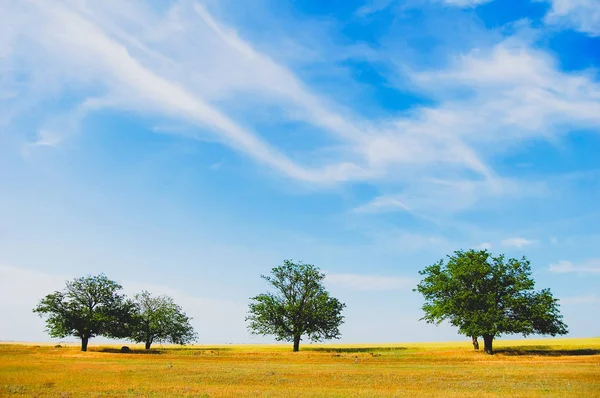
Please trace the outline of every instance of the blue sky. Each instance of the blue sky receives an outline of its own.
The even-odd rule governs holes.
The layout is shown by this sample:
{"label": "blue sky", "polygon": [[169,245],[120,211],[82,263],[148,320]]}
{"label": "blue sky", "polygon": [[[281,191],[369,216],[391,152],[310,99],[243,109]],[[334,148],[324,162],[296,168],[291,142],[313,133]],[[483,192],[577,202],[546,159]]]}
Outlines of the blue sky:
{"label": "blue sky", "polygon": [[103,272],[124,285],[129,294],[143,289],[171,295],[192,316],[202,344],[272,341],[248,334],[243,322],[249,298],[267,288],[259,276],[288,258],[313,263],[326,272],[328,289],[347,305],[342,342],[460,340],[455,329],[420,323],[422,298],[412,291],[421,269],[457,249],[479,248],[531,260],[538,288],[549,287],[561,301],[561,310],[573,336],[599,336],[600,324],[591,315],[600,311],[600,211],[597,204],[600,197],[600,7],[598,0],[406,0],[314,1],[296,0],[131,1],[0,1],[0,58],[0,317],[0,340],[46,340],[43,322],[30,311],[39,299],[74,277]]}

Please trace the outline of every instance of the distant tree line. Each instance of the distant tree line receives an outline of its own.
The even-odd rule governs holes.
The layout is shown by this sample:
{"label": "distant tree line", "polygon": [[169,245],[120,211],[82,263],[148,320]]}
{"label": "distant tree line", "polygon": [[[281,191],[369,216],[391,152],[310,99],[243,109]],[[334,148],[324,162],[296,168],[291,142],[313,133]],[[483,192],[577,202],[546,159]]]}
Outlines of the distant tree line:
{"label": "distant tree line", "polygon": [[[493,354],[493,339],[503,334],[523,334],[563,335],[568,332],[559,311],[558,299],[554,298],[549,289],[535,290],[530,263],[526,258],[506,260],[503,255],[495,257],[486,250],[455,251],[457,252],[419,272],[424,277],[414,290],[422,294],[426,300],[422,308],[425,314],[422,320],[436,324],[446,321],[458,328],[458,332],[471,338],[475,349],[479,349],[478,336],[483,337],[485,353]],[[190,318],[167,296],[154,297],[146,290],[129,299],[119,293],[121,286],[102,275],[79,278],[67,283],[65,290],[47,295],[33,311],[46,318],[47,331],[54,337],[76,336],[81,339],[81,350],[86,351],[89,338],[97,336],[123,338],[145,343],[146,350],[155,342],[185,344],[196,340],[196,334],[189,322]],[[293,342],[293,350],[298,351],[303,335],[312,341],[341,338],[340,326],[344,323],[342,312],[346,305],[330,295],[322,283],[326,276],[315,265],[285,260],[283,265],[273,268],[270,276],[260,275],[271,286],[271,291],[251,298],[246,319],[251,334],[274,335],[276,340]]]}

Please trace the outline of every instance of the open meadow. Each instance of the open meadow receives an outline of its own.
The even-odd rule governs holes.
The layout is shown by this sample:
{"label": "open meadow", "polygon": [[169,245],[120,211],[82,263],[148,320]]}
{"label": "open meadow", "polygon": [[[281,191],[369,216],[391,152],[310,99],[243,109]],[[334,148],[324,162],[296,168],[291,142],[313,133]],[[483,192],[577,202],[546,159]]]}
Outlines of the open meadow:
{"label": "open meadow", "polygon": [[117,346],[90,346],[90,352],[81,352],[76,344],[64,348],[51,345],[0,344],[0,395],[65,397],[98,396],[279,397],[331,397],[354,396],[373,397],[396,396],[583,396],[587,397],[600,396],[600,338],[585,339],[561,339],[496,341],[496,355],[491,356],[471,350],[470,341],[455,343],[423,343],[363,345],[305,344],[298,353],[292,353],[290,345],[240,345],[168,347],[158,347],[147,354],[141,347],[133,346],[131,354],[120,353]]}

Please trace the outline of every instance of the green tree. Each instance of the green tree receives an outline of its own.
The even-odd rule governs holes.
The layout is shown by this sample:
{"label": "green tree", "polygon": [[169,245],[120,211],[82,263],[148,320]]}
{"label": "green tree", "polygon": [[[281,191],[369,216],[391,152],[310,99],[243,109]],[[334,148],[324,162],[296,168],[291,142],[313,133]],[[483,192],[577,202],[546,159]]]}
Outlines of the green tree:
{"label": "green tree", "polygon": [[86,352],[89,339],[98,336],[117,338],[126,337],[129,323],[131,319],[133,304],[122,295],[118,293],[122,288],[118,283],[108,279],[104,274],[94,276],[86,276],[66,282],[66,288],[62,291],[57,291],[44,297],[33,311],[42,317],[46,317],[46,329],[51,337],[61,337],[74,336],[81,339],[81,350]]}
{"label": "green tree", "polygon": [[165,296],[159,296],[153,297],[148,291],[142,291],[141,293],[134,296],[135,310],[129,336],[129,338],[137,343],[144,342],[146,350],[150,349],[153,342],[165,342],[183,345],[195,341],[197,336],[190,322],[191,319],[183,311],[181,307],[177,305],[171,297]]}
{"label": "green tree", "polygon": [[438,324],[445,320],[459,328],[459,333],[472,337],[474,345],[478,336],[483,336],[485,353],[493,354],[492,342],[494,338],[504,334],[516,333],[525,336],[532,334],[558,335],[567,333],[567,326],[563,323],[558,307],[558,300],[553,297],[549,289],[535,291],[531,271],[530,262],[524,257],[520,260],[512,258],[506,261],[503,255],[494,257],[486,250],[477,251],[471,250],[466,252],[458,251],[449,257],[446,264],[443,259],[419,272],[424,277],[415,290],[424,295],[425,302],[422,308],[426,314],[422,319],[430,323]]}
{"label": "green tree", "polygon": [[279,341],[293,341],[293,350],[298,352],[301,339],[304,334],[312,341],[320,341],[324,339],[340,338],[339,326],[343,323],[342,309],[346,306],[335,298],[331,297],[322,284],[325,276],[318,268],[311,264],[295,263],[290,260],[285,260],[283,265],[272,269],[271,276],[260,275],[276,292],[261,294],[252,298],[249,307],[249,314],[245,320],[250,321],[249,328],[253,334],[272,335]]}

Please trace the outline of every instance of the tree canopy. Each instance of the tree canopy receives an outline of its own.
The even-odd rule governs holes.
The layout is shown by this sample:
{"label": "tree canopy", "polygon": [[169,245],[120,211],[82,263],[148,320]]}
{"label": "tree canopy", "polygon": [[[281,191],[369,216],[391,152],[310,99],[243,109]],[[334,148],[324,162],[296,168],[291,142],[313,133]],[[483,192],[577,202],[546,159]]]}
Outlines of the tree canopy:
{"label": "tree canopy", "polygon": [[129,338],[137,343],[144,342],[146,350],[150,349],[153,342],[165,342],[182,345],[195,341],[197,336],[190,322],[191,319],[184,313],[181,307],[177,305],[171,297],[165,296],[158,296],[154,297],[146,290],[134,296],[134,300],[135,308],[129,336]]}
{"label": "tree canopy", "polygon": [[118,283],[107,278],[104,274],[94,276],[87,276],[68,281],[64,290],[52,293],[43,298],[33,311],[46,319],[47,330],[52,337],[61,337],[74,336],[81,339],[81,350],[86,352],[89,339],[98,336],[120,338],[127,337],[128,325],[131,321],[132,303],[124,298],[126,297],[118,293],[122,288]]}
{"label": "tree canopy", "polygon": [[246,319],[249,323],[249,328],[253,334],[274,335],[278,341],[293,341],[293,350],[298,352],[301,339],[305,334],[311,341],[320,341],[324,339],[340,338],[339,326],[343,323],[342,309],[346,306],[335,298],[331,297],[322,284],[325,276],[318,268],[311,264],[295,263],[291,260],[285,260],[283,265],[272,269],[271,276],[260,275],[276,291],[258,295],[252,298],[249,307],[249,314]]}
{"label": "tree canopy", "polygon": [[567,327],[563,322],[559,310],[558,300],[553,297],[549,289],[535,290],[529,261],[524,257],[520,260],[513,258],[506,260],[503,254],[494,258],[487,250],[456,251],[445,264],[443,259],[419,272],[423,277],[415,290],[421,293],[425,299],[423,308],[425,315],[422,319],[430,323],[438,324],[445,320],[459,328],[459,333],[472,337],[483,336],[485,353],[493,354],[492,343],[493,339],[503,334],[521,334],[525,336],[532,334],[558,335],[567,333]]}

